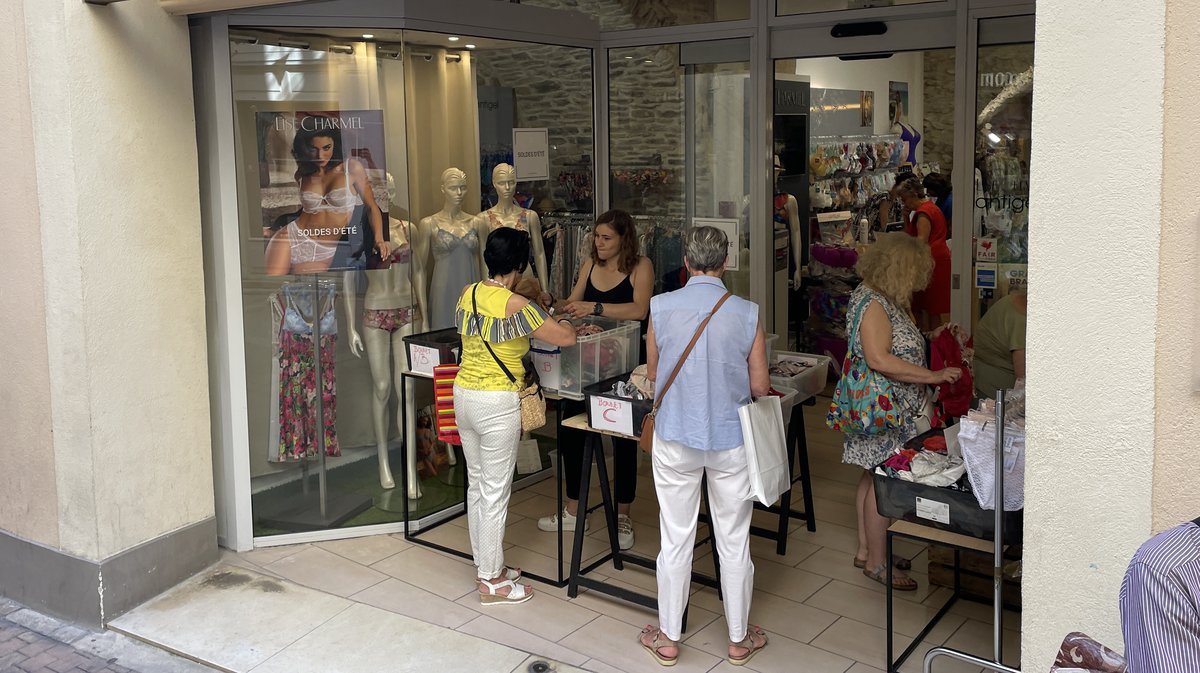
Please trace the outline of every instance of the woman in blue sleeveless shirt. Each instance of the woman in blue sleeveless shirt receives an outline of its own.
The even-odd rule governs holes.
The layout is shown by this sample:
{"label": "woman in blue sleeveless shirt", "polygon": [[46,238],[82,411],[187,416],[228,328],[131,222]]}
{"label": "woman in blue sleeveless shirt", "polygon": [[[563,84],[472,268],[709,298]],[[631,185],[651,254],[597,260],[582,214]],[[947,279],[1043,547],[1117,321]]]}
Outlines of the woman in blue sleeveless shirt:
{"label": "woman in blue sleeveless shirt", "polygon": [[684,259],[691,278],[682,289],[652,298],[647,343],[647,365],[658,395],[705,316],[713,316],[658,407],[653,448],[653,476],[660,507],[661,548],[657,560],[659,627],[647,626],[639,637],[640,643],[660,664],[671,665],[678,656],[682,620],[689,593],[701,480],[707,474],[710,514],[720,560],[723,603],[729,636],[728,659],[739,666],[767,644],[761,628],[747,624],[755,574],[749,551],[749,531],[753,506],[738,408],[769,392],[770,386],[764,336],[757,304],[731,296],[714,315],[713,308],[727,292],[722,280],[729,245],[725,233],[713,227],[696,227],[687,234]]}

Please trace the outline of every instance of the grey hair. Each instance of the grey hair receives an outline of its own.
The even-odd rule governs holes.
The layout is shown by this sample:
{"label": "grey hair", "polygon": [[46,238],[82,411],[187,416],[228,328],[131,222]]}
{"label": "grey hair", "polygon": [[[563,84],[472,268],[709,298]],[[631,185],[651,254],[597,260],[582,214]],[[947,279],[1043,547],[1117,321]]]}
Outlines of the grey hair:
{"label": "grey hair", "polygon": [[720,270],[724,268],[728,250],[728,238],[723,230],[710,226],[700,226],[690,230],[687,236],[685,247],[685,257],[691,270],[695,272],[710,272]]}

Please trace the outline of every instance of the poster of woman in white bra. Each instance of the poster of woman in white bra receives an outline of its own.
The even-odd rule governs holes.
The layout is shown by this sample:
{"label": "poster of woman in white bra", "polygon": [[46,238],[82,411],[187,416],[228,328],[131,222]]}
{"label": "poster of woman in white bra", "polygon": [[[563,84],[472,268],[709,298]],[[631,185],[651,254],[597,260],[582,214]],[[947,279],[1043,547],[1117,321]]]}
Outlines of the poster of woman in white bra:
{"label": "poster of woman in white bra", "polygon": [[266,239],[265,262],[267,275],[309,274],[370,268],[389,255],[386,174],[382,112],[378,109],[298,112],[257,112],[258,155],[266,170],[259,170],[262,187],[263,233]]}

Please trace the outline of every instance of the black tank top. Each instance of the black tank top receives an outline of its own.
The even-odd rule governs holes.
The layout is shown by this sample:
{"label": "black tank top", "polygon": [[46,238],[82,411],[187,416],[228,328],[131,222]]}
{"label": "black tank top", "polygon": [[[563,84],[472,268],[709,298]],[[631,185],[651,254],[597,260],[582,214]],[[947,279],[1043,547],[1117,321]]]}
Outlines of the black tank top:
{"label": "black tank top", "polygon": [[[618,284],[609,290],[601,292],[593,285],[591,279],[591,270],[586,282],[583,301],[588,302],[599,302],[605,304],[617,304],[632,303],[634,299],[634,288],[631,281],[631,274],[626,275]],[[647,331],[648,320],[640,320],[640,332],[644,342]],[[645,364],[646,351],[644,343],[639,351],[639,364]]]}
{"label": "black tank top", "polygon": [[591,271],[589,271],[584,293],[583,300],[589,302],[598,302],[606,304],[617,304],[632,303],[634,299],[634,289],[630,279],[631,274],[626,276],[614,287],[606,291],[600,291],[593,284],[591,280]]}

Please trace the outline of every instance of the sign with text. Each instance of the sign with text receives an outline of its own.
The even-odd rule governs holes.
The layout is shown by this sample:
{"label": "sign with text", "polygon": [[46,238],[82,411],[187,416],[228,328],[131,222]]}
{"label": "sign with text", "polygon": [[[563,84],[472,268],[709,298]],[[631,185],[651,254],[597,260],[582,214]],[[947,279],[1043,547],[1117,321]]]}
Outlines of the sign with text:
{"label": "sign with text", "polygon": [[997,264],[993,263],[977,263],[975,270],[975,287],[981,289],[995,289],[997,286]]}
{"label": "sign with text", "polygon": [[561,349],[531,338],[531,352],[533,364],[539,376],[539,383],[542,388],[551,391],[558,391],[561,385]]}
{"label": "sign with text", "polygon": [[423,374],[433,377],[433,368],[441,363],[439,350],[436,348],[409,343],[410,366],[410,370],[415,373]]}
{"label": "sign with text", "polygon": [[590,424],[594,428],[633,436],[633,405],[631,400],[614,399],[597,396],[590,396]]}
{"label": "sign with text", "polygon": [[512,134],[513,157],[517,175],[518,181],[546,180],[550,179],[549,162],[548,128],[514,128]]}
{"label": "sign with text", "polygon": [[986,237],[977,239],[975,258],[977,262],[998,262],[998,257],[999,241],[995,238]]}
{"label": "sign with text", "polygon": [[710,226],[720,229],[726,234],[728,241],[728,248],[726,264],[726,270],[737,271],[740,266],[740,250],[739,243],[740,239],[738,231],[739,225],[739,219],[709,218],[693,218],[692,227]]}
{"label": "sign with text", "polygon": [[1000,264],[998,267],[998,294],[1001,296],[1016,292],[1022,292],[1027,290],[1028,282],[1028,264]]}

